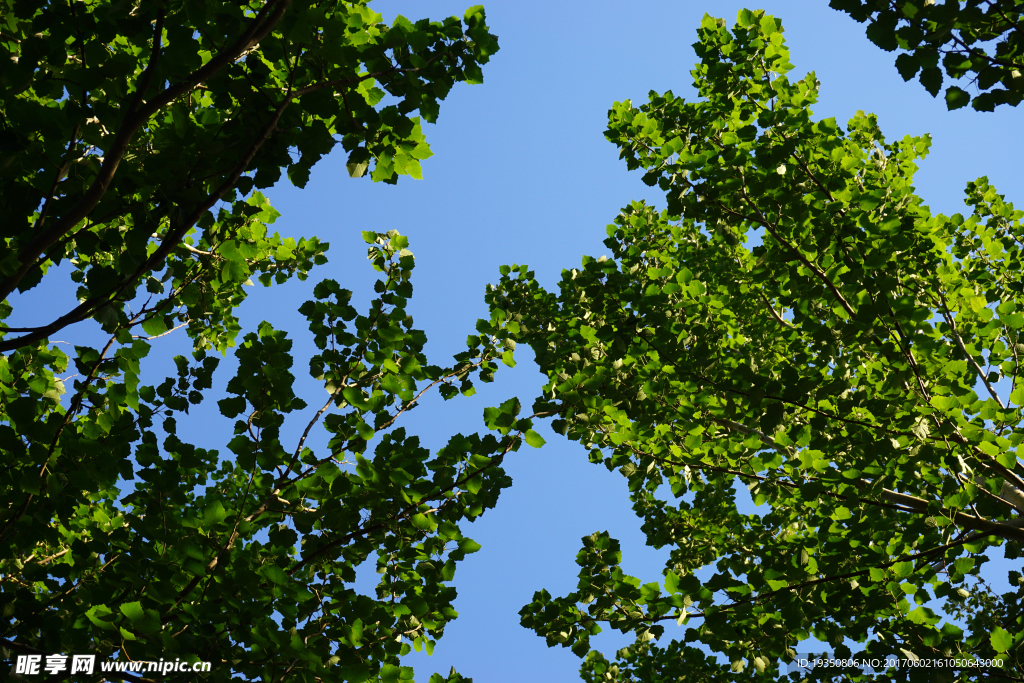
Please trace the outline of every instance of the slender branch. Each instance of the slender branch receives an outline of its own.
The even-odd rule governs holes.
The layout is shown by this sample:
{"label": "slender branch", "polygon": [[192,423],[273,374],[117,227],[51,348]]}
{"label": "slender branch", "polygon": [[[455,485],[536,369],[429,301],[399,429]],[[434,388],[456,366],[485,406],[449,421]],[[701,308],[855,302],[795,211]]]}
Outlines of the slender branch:
{"label": "slender branch", "polygon": [[[70,552],[71,548],[67,548],[51,556],[50,556],[36,560],[37,565],[44,565]],[[26,560],[24,564],[28,564],[30,560]]]}
{"label": "slender branch", "polygon": [[959,348],[989,392],[1001,409],[1005,409],[1005,406],[995,390],[989,382],[986,376],[971,354],[967,350],[963,341],[956,327],[955,323],[947,305],[944,295],[940,291],[939,296],[943,317],[949,326],[951,333]]}
{"label": "slender branch", "polygon": [[[182,240],[179,245],[191,253],[202,256],[218,256],[214,251],[205,251],[197,249],[193,246],[189,245]],[[156,239],[161,239],[157,233],[154,233],[150,236]]]}
{"label": "slender branch", "polygon": [[133,339],[141,339],[147,341],[163,337],[169,335],[175,331],[184,327],[188,324],[186,321],[185,323],[181,323],[165,332],[153,336],[135,335],[132,336]]}
{"label": "slender branch", "polygon": [[797,329],[790,322],[781,317],[764,294],[758,290],[758,295],[765,304],[774,319],[784,326],[790,329]]}

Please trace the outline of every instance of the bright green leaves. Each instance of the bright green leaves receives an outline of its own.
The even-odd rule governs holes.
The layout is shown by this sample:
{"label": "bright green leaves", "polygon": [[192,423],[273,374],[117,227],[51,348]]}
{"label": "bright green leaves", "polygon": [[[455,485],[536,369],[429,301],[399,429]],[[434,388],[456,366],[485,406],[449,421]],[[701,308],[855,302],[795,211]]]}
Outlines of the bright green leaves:
{"label": "bright green leaves", "polygon": [[[458,563],[481,546],[461,533],[459,526],[491,509],[511,481],[501,463],[523,443],[543,443],[514,399],[493,410],[495,433],[455,436],[433,453],[400,427],[403,416],[434,393],[471,394],[474,379],[491,379],[506,345],[490,334],[474,335],[448,368],[430,365],[423,351],[427,338],[407,314],[415,260],[404,235],[367,232],[369,262],[378,278],[375,299],[359,312],[337,281],[323,280],[299,311],[307,318],[315,352],[308,365],[327,390],[310,408],[294,391],[295,337],[264,323],[243,337],[234,353],[237,367],[217,408],[235,427],[224,453],[187,443],[196,439],[187,413],[203,408],[203,393],[212,387],[217,361],[203,350],[174,358],[175,373],[157,386],[140,385],[140,362],[151,346],[123,331],[106,350],[76,347],[69,409],[58,402],[69,358],[42,345],[0,357],[0,378],[8,421],[0,426],[7,458],[0,480],[29,514],[3,541],[0,570],[30,587],[17,593],[17,609],[40,615],[33,625],[47,634],[36,644],[54,653],[86,647],[105,657],[118,650],[135,659],[154,659],[187,646],[223,653],[229,663],[215,679],[258,680],[285,656],[296,676],[408,680],[412,670],[399,664],[413,647],[430,651],[456,613],[453,581]],[[219,244],[225,259],[248,263],[264,237],[241,231]],[[381,579],[373,598],[354,592],[355,568],[375,554]],[[82,604],[52,610],[64,583],[77,584]],[[303,244],[283,239],[273,247],[279,265],[299,256]],[[330,438],[315,449],[308,437],[321,420]],[[259,645],[229,634],[259,632]],[[25,562],[27,548],[45,562]],[[269,204],[254,205],[269,220]],[[193,633],[195,622],[210,628]]]}
{"label": "bright green leaves", "polygon": [[[371,312],[358,316],[345,290],[327,280],[303,308],[319,351],[309,365],[331,396],[319,414],[294,393],[292,341],[267,323],[244,334],[235,313],[253,284],[280,284],[326,262],[326,245],[315,238],[291,238],[268,231],[278,214],[260,192],[283,175],[302,187],[319,159],[339,145],[350,157],[350,174],[394,183],[400,174],[418,178],[430,153],[419,120],[436,121],[440,104],[457,81],[481,81],[481,67],[498,48],[479,7],[439,22],[397,19],[390,28],[363,1],[322,6],[269,2],[261,12],[241,3],[217,2],[134,7],[102,2],[80,6],[8,6],[0,39],[4,154],[0,198],[7,238],[0,260],[0,299],[35,286],[54,264],[69,258],[80,304],[72,311],[54,311],[55,324],[34,333],[0,333],[0,436],[5,456],[0,481],[12,505],[0,532],[0,574],[19,575],[18,615],[36,614],[7,635],[49,634],[33,643],[48,652],[86,651],[154,660],[181,649],[218,651],[230,664],[212,676],[265,679],[278,661],[291,661],[291,676],[408,679],[397,659],[409,648],[396,633],[429,650],[452,617],[454,565],[473,545],[458,533],[457,521],[482,515],[508,483],[499,460],[519,443],[517,436],[459,437],[443,453],[431,454],[395,426],[428,390],[471,394],[476,373],[489,382],[500,353],[491,337],[477,338],[448,370],[429,365],[422,352],[426,339],[405,311],[414,259],[398,234],[372,236],[372,265],[383,274]],[[238,342],[238,370],[217,408],[236,425],[225,455],[187,443],[189,410],[201,406],[217,363],[205,350],[226,351]],[[151,387],[140,376],[140,360],[150,348],[139,336],[158,337],[185,326],[195,349],[192,360],[176,357],[176,375]],[[92,316],[111,337],[106,349],[76,348],[75,370],[64,378],[69,358],[38,339]],[[385,569],[380,601],[353,594],[354,568],[375,550]],[[286,421],[302,420],[297,433],[307,435],[325,411],[330,440],[327,452],[314,453],[304,441],[285,445]],[[75,605],[55,609],[52,600],[71,584],[77,587]],[[71,93],[53,85],[60,81],[85,85]],[[255,640],[235,638],[240,628],[258,634]]]}
{"label": "bright green leaves", "polygon": [[[304,186],[315,163],[339,144],[350,157],[350,175],[393,183],[402,175],[421,178],[421,161],[431,156],[419,120],[436,121],[440,103],[458,81],[481,82],[481,67],[498,48],[480,7],[442,21],[397,19],[391,28],[362,1],[323,8],[287,3],[258,14],[243,5],[215,2],[195,11],[193,3],[138,11],[104,1],[78,11],[74,7],[14,8],[7,12],[0,77],[8,155],[0,176],[4,185],[0,206],[11,227],[5,254],[0,255],[0,299],[37,285],[49,266],[69,258],[76,267],[71,280],[82,284],[76,309],[56,313],[51,332],[92,316],[109,332],[141,325],[148,336],[157,336],[185,322],[198,347],[226,351],[240,330],[231,311],[246,297],[242,287],[258,277],[264,284],[304,275],[312,263],[323,263],[323,249],[315,239],[294,241],[265,235],[274,212],[250,210],[265,198],[252,190],[272,186],[285,171],[295,185]],[[125,304],[144,281],[148,292],[165,296],[132,313]],[[0,340],[4,351],[35,342],[40,334]],[[53,86],[58,81],[86,84],[72,93]],[[380,103],[386,90],[394,101]]]}
{"label": "bright green leaves", "polygon": [[[525,626],[584,655],[592,623],[612,624],[637,636],[613,664],[591,652],[583,669],[611,680],[673,680],[702,670],[710,680],[749,665],[769,675],[776,661],[790,662],[800,642],[812,636],[842,652],[849,642],[865,643],[861,656],[893,654],[890,640],[927,644],[919,656],[940,656],[945,651],[991,659],[988,623],[1017,633],[1012,594],[965,602],[971,628],[961,633],[939,626],[939,617],[924,605],[932,595],[956,601],[956,583],[982,578],[987,547],[1021,541],[1018,507],[1007,502],[1024,490],[1016,450],[1022,440],[1019,383],[1013,382],[1024,348],[1020,340],[1022,214],[981,179],[967,187],[971,218],[933,216],[912,190],[916,162],[928,152],[928,137],[886,141],[874,116],[860,112],[844,126],[812,116],[817,79],[790,80],[780,22],[762,12],[743,11],[733,29],[708,16],[701,23],[694,74],[699,101],[653,92],[645,104],[615,103],[606,133],[630,169],[643,169],[645,182],[666,192],[666,212],[637,201],[624,208],[608,228],[610,259],[585,258],[548,292],[525,266],[506,267],[487,299],[492,311],[487,329],[531,347],[548,381],[537,403],[558,414],[552,428],[587,447],[590,459],[624,475],[649,545],[671,549],[663,588],[622,575],[611,541],[584,539],[579,590],[561,599],[540,591],[522,613]],[[743,511],[736,492],[748,489],[758,514]],[[690,628],[660,632],[654,627],[671,619]]]}
{"label": "bright green leaves", "polygon": [[528,445],[535,448],[539,448],[545,444],[545,441],[538,433],[531,429],[526,431],[524,435],[524,439]]}
{"label": "bright green leaves", "polygon": [[1013,644],[1013,638],[1010,633],[1000,627],[996,627],[990,637],[990,642],[993,648],[996,652],[1003,653],[1007,652]]}
{"label": "bright green leaves", "polygon": [[[980,111],[991,111],[1000,104],[1016,106],[1024,95],[1021,71],[1024,67],[1024,54],[1018,28],[1023,6],[1020,0],[999,0],[993,3],[974,0],[952,3],[939,3],[918,1],[880,4],[863,0],[832,0],[829,6],[847,13],[860,22],[867,22],[866,32],[869,39],[886,51],[902,50],[896,59],[896,66],[904,80],[909,80],[920,72],[920,82],[935,97],[941,88],[944,72],[951,80],[966,79],[981,92],[973,100],[973,107]],[[956,85],[949,85],[945,96],[949,110],[961,108],[971,101],[971,94]]]}

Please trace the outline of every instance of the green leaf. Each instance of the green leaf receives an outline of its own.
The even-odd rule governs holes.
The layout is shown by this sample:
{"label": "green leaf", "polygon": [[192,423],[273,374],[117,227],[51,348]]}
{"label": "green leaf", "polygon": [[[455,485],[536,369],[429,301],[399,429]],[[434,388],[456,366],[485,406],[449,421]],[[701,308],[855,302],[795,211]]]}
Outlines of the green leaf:
{"label": "green leaf", "polygon": [[890,52],[898,48],[898,43],[894,29],[895,29],[894,22],[879,20],[869,24],[866,31],[868,38],[877,45],[883,49]]}
{"label": "green leaf", "polygon": [[163,317],[164,316],[154,316],[143,321],[142,324],[143,331],[148,335],[153,337],[158,336],[164,333],[169,329]]}
{"label": "green leaf", "polygon": [[965,91],[956,86],[950,85],[946,90],[945,96],[947,104],[947,108],[952,111],[966,106],[970,101],[970,95]]}
{"label": "green leaf", "polygon": [[1002,451],[997,454],[996,459],[1002,466],[1009,469],[1013,469],[1017,463],[1017,456],[1015,451]]}
{"label": "green leaf", "polygon": [[936,67],[927,67],[922,69],[919,78],[920,82],[933,97],[937,95],[943,83],[943,75],[941,70]]}
{"label": "green leaf", "polygon": [[1000,314],[1000,321],[1005,325],[1015,330],[1024,327],[1024,314],[1016,313],[1009,313],[1005,315]]}
{"label": "green leaf", "polygon": [[536,432],[531,429],[525,432],[524,437],[527,444],[535,448],[539,448],[547,442]]}
{"label": "green leaf", "polygon": [[957,574],[968,574],[974,566],[976,562],[974,558],[958,558],[954,563]]}
{"label": "green leaf", "polygon": [[355,426],[360,438],[366,441],[372,440],[375,435],[375,430],[366,423],[360,420]]}
{"label": "green leaf", "polygon": [[215,501],[207,506],[203,512],[203,516],[204,522],[207,527],[211,527],[225,519],[227,515],[222,503],[219,501]]}
{"label": "green leaf", "polygon": [[30,469],[26,469],[21,474],[19,478],[19,489],[26,493],[34,495],[39,495],[40,491],[41,482],[39,474],[35,471]]}
{"label": "green leaf", "polygon": [[997,626],[992,632],[990,638],[990,643],[995,651],[1001,653],[1008,652],[1013,643],[1013,638],[1011,634],[1001,627]]}
{"label": "green leaf", "polygon": [[130,621],[134,622],[146,617],[145,612],[139,601],[121,604],[119,607],[120,612],[126,616]]}
{"label": "green leaf", "polygon": [[475,553],[483,547],[480,544],[468,538],[464,538],[458,541],[458,546],[459,550],[466,554]]}
{"label": "green leaf", "polygon": [[776,18],[769,15],[765,15],[760,19],[759,26],[761,31],[765,36],[769,36],[777,31]]}
{"label": "green leaf", "polygon": [[892,566],[892,570],[897,578],[905,578],[911,576],[914,571],[914,566],[913,562],[898,562]]}
{"label": "green leaf", "polygon": [[260,574],[267,580],[276,585],[284,585],[289,581],[288,576],[279,566],[272,564],[267,564],[260,570]]}
{"label": "green leaf", "polygon": [[99,604],[91,606],[85,613],[85,616],[95,625],[100,628],[106,630],[113,630],[115,627],[113,622],[116,617],[110,609],[106,605]]}
{"label": "green leaf", "polygon": [[917,73],[920,68],[920,62],[916,55],[904,53],[898,56],[895,63],[898,70],[904,81],[910,81]]}
{"label": "green leaf", "polygon": [[959,402],[955,397],[949,396],[937,396],[933,395],[930,399],[930,404],[942,411],[948,411],[961,408]]}

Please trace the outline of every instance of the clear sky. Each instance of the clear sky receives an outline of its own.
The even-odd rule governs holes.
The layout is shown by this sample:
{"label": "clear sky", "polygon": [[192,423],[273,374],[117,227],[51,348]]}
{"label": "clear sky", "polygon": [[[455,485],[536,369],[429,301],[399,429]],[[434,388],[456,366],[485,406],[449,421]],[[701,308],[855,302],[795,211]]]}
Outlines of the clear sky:
{"label": "clear sky", "polygon": [[[604,255],[605,227],[623,206],[641,197],[662,206],[663,200],[617,159],[617,150],[603,138],[607,110],[615,100],[645,101],[651,89],[695,97],[689,73],[696,59],[691,47],[704,12],[733,21],[742,3],[683,0],[551,1],[495,0],[485,3],[490,30],[499,36],[501,50],[484,69],[484,85],[456,87],[442,106],[436,125],[424,126],[435,156],[424,163],[422,182],[404,178],[395,187],[347,177],[344,157],[335,153],[317,164],[304,191],[284,183],[265,192],[282,215],[274,227],[285,235],[316,235],[331,243],[330,260],[305,282],[254,291],[241,310],[244,330],[254,330],[262,318],[294,333],[298,395],[316,399],[323,390],[303,372],[311,347],[296,309],[319,280],[329,276],[355,292],[354,301],[368,302],[375,277],[365,258],[360,231],[396,229],[408,236],[417,260],[411,313],[429,338],[428,355],[435,364],[446,364],[486,312],[482,294],[502,264],[529,263],[543,285],[554,286],[562,269],[579,265],[581,255]],[[584,448],[543,430],[549,444],[540,450],[525,448],[506,463],[515,484],[481,520],[464,530],[484,547],[461,564],[455,578],[460,615],[430,656],[410,656],[420,682],[452,666],[481,683],[574,680],[580,661],[566,648],[548,649],[543,640],[519,626],[518,610],[542,587],[559,596],[575,588],[580,537],[603,529],[623,541],[624,569],[647,582],[659,579],[666,554],[645,547],[627,498],[624,478],[588,463]],[[932,99],[917,82],[905,83],[893,66],[894,56],[868,42],[862,25],[829,8],[827,0],[763,2],[762,8],[782,19],[797,77],[814,70],[822,84],[815,116],[846,121],[859,109],[876,113],[888,139],[930,132],[934,144],[918,175],[918,191],[937,213],[961,212],[965,182],[986,174],[1009,200],[1023,200],[1021,110],[946,112],[945,101]],[[430,403],[412,412],[406,427],[431,447],[441,446],[453,433],[482,431],[481,410],[517,394],[528,407],[543,381],[526,348],[519,347],[517,368],[499,370],[496,382],[469,399]],[[471,0],[380,0],[370,5],[390,22],[397,13],[415,19],[462,14]],[[188,422],[193,444],[223,449],[231,422],[196,416]],[[625,642],[615,634],[601,634],[592,642],[608,654]],[[166,357],[182,338],[154,348],[152,357]],[[360,575],[360,588],[372,592],[372,569]],[[218,374],[222,388],[234,366],[226,361]]]}

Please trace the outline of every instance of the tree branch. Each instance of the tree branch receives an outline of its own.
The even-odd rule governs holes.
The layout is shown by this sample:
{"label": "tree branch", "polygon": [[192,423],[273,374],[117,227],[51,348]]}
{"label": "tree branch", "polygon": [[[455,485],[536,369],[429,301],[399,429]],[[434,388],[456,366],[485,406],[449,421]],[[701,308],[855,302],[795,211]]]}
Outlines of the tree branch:
{"label": "tree branch", "polygon": [[959,348],[982,382],[1001,409],[1006,409],[1004,404],[971,354],[967,351],[964,343],[956,328],[955,323],[948,308],[944,295],[940,290],[939,297],[942,309],[942,315],[949,326],[951,333]]}
{"label": "tree branch", "polygon": [[[244,33],[228,48],[191,74],[188,78],[165,89],[149,102],[142,100],[143,91],[137,91],[135,105],[141,104],[140,108],[129,112],[109,148],[105,150],[104,160],[97,177],[81,199],[48,229],[39,234],[22,249],[19,258],[24,265],[0,284],[0,300],[6,299],[30,270],[36,258],[88,215],[104,196],[136,132],[159,110],[233,62],[237,56],[257,43],[270,32],[284,14],[292,0],[269,0]],[[147,71],[154,65],[159,53],[160,34],[155,34],[153,51]]]}

